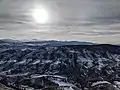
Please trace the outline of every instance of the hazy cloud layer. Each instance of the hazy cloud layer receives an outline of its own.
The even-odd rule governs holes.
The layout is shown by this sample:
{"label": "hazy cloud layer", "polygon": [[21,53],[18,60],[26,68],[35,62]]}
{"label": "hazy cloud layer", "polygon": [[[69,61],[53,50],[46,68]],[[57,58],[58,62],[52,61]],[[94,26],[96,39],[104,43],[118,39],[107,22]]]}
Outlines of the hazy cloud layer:
{"label": "hazy cloud layer", "polygon": [[[23,39],[29,39],[50,40],[72,40],[85,41],[89,41],[101,43],[107,43],[120,44],[119,37],[120,39],[120,0],[0,0],[0,38],[4,38]],[[32,16],[32,10],[37,6],[41,6],[48,11],[49,15],[49,20],[46,24],[42,25],[35,22]]]}

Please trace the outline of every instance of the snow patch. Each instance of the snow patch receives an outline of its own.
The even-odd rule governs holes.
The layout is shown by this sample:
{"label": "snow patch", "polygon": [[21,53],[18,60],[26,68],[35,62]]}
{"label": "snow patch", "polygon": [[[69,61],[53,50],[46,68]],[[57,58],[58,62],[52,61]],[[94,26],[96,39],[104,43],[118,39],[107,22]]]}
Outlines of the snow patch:
{"label": "snow patch", "polygon": [[106,81],[98,81],[96,82],[91,85],[92,87],[102,84],[112,84]]}

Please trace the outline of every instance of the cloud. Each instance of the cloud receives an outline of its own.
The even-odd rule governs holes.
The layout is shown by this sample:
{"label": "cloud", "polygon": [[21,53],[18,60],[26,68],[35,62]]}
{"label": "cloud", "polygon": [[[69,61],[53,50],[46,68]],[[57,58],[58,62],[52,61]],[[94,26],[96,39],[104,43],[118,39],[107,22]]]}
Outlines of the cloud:
{"label": "cloud", "polygon": [[[35,39],[46,40],[50,39],[59,40],[69,40],[86,41],[90,41],[104,43],[120,43],[117,39],[120,38],[120,1],[118,0],[1,0],[0,3],[0,38],[6,38],[27,39]],[[48,11],[50,15],[50,22],[46,23],[45,25],[41,25],[37,23],[35,23],[31,15],[31,10],[33,10],[35,5],[41,5],[45,7]]]}

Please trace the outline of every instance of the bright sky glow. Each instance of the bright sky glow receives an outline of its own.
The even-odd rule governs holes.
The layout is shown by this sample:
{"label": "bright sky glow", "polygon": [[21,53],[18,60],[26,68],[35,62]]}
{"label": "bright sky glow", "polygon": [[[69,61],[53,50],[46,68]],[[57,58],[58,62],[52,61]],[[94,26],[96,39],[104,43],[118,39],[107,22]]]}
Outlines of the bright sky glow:
{"label": "bright sky glow", "polygon": [[35,21],[36,22],[42,24],[43,24],[47,23],[48,19],[49,19],[47,10],[46,10],[43,8],[37,8],[33,10],[32,15]]}

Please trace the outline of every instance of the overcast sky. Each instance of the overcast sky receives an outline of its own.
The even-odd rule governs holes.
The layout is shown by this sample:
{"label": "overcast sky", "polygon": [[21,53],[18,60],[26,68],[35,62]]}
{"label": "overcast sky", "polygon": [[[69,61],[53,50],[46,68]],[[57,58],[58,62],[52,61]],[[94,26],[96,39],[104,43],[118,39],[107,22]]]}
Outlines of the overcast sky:
{"label": "overcast sky", "polygon": [[[0,0],[0,38],[3,39],[18,39],[22,40],[25,39],[32,40],[30,39],[47,40],[62,40],[83,41],[87,41],[101,43],[105,43],[120,44],[120,0]],[[44,24],[38,23],[34,20],[32,10],[33,12],[36,7],[42,7],[47,12],[49,16],[49,20],[45,23]]]}

